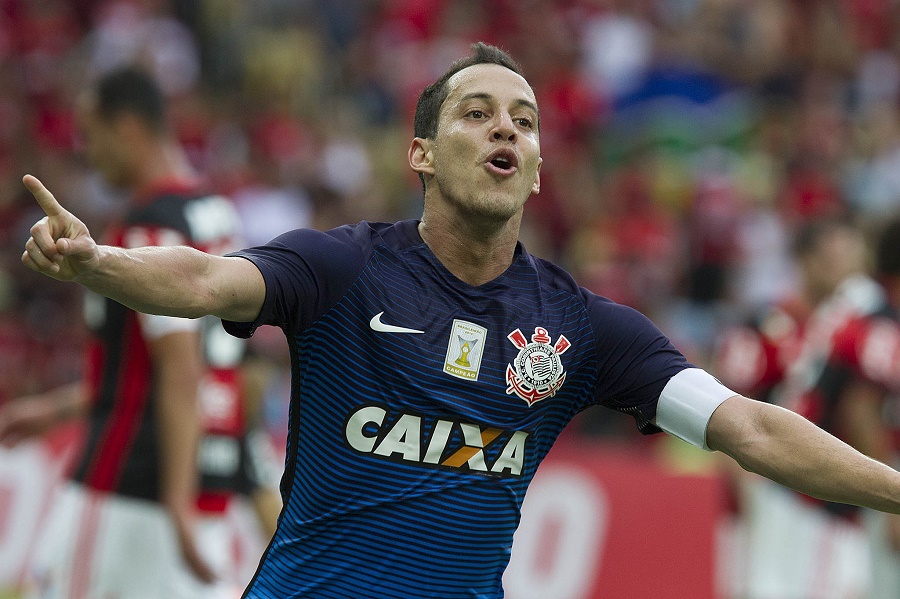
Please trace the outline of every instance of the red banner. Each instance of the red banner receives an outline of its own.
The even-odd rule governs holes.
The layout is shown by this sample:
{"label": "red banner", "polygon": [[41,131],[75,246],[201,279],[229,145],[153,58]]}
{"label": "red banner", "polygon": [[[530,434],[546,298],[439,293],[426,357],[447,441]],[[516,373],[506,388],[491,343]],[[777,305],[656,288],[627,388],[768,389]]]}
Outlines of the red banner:
{"label": "red banner", "polygon": [[512,559],[503,580],[508,599],[647,599],[655,597],[689,597],[693,599],[715,599],[717,526],[721,520],[724,503],[722,483],[717,477],[678,475],[661,468],[654,460],[604,445],[590,446],[569,444],[556,447],[542,464],[525,498],[522,521],[514,542]]}

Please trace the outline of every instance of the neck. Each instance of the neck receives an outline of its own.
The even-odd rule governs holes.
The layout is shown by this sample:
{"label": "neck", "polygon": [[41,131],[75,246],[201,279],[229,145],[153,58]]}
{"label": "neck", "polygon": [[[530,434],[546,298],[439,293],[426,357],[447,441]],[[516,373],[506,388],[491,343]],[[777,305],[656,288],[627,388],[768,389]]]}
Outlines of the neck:
{"label": "neck", "polygon": [[183,151],[177,144],[166,141],[155,141],[147,146],[144,151],[136,154],[140,155],[137,165],[136,178],[134,184],[135,189],[142,189],[149,186],[162,179],[179,178],[191,179],[197,175]]}
{"label": "neck", "polygon": [[508,220],[500,224],[477,223],[475,218],[453,218],[441,212],[431,211],[426,208],[418,228],[420,235],[438,259],[454,276],[471,285],[476,286],[489,282],[502,274],[512,262],[515,250],[522,215],[521,211]]}

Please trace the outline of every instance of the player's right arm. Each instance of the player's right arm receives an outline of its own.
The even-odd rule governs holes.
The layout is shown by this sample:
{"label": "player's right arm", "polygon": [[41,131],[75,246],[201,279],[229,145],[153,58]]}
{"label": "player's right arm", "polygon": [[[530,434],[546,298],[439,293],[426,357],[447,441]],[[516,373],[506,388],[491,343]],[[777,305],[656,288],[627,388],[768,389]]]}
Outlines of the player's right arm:
{"label": "player's right arm", "polygon": [[223,319],[238,322],[247,322],[256,319],[265,299],[265,283],[259,270],[250,262],[241,258],[214,256],[185,246],[169,247],[147,247],[128,249],[98,245],[80,220],[62,207],[37,178],[27,174],[22,181],[47,215],[33,226],[22,257],[23,263],[31,269],[61,281],[73,281],[139,312],[193,318],[211,314]]}

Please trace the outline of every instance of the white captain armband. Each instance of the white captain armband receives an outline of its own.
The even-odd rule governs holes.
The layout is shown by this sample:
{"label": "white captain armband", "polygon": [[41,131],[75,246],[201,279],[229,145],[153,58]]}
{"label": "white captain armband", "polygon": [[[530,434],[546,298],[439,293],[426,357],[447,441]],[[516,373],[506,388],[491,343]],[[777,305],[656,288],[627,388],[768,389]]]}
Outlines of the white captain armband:
{"label": "white captain armband", "polygon": [[710,374],[700,368],[688,368],[678,373],[669,380],[660,395],[654,424],[666,432],[702,449],[709,450],[706,441],[707,425],[712,414],[725,400],[739,394],[724,386]]}

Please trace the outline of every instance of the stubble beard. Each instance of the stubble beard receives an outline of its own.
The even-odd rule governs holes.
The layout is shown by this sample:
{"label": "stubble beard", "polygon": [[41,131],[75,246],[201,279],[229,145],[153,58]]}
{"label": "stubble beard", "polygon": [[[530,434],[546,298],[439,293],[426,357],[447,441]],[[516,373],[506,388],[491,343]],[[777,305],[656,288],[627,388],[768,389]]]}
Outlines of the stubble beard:
{"label": "stubble beard", "polygon": [[[441,199],[433,206],[444,213],[449,222],[482,238],[493,237],[508,227],[513,220],[518,225],[524,204],[531,194],[531,189],[523,190],[521,181],[474,176],[469,172],[464,173],[447,171],[446,176],[433,178],[430,184],[436,186],[437,196]],[[522,173],[517,173],[514,178],[520,177]],[[484,168],[479,163],[476,168]],[[442,204],[444,208],[437,208]]]}
{"label": "stubble beard", "polygon": [[517,202],[507,194],[484,190],[476,193],[464,200],[456,202],[457,212],[466,228],[483,238],[492,237],[502,231],[514,220],[518,223],[524,202]]}
{"label": "stubble beard", "polygon": [[527,198],[521,199],[514,189],[506,189],[510,181],[495,187],[495,183],[492,182],[470,191],[461,189],[455,194],[452,189],[448,195],[449,202],[466,221],[481,227],[491,228],[502,227],[521,210]]}

